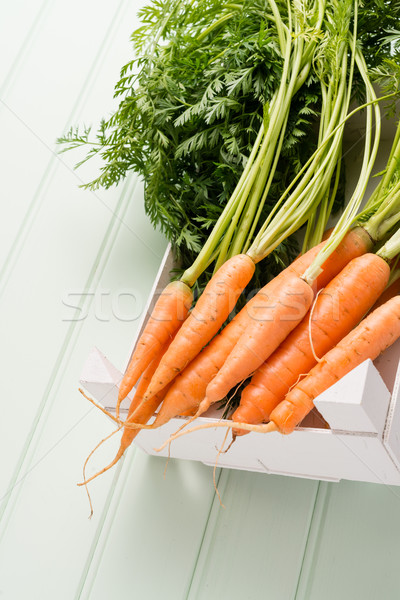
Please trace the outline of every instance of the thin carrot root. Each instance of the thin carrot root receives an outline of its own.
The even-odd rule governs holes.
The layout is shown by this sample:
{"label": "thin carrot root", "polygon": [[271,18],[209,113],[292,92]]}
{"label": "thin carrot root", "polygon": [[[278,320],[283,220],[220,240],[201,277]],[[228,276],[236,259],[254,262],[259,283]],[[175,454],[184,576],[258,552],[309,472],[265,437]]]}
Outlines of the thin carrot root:
{"label": "thin carrot root", "polygon": [[[236,436],[235,438],[233,434],[232,437],[232,438],[227,448],[224,450],[222,451],[221,449],[220,453],[226,454],[230,449],[234,443],[236,439]],[[229,430],[229,428],[227,431],[228,434]]]}
{"label": "thin carrot root", "polygon": [[163,477],[164,481],[166,479],[166,475],[169,462],[170,462],[171,456],[171,444],[169,444],[168,450],[168,454],[164,469],[163,473]]}
{"label": "thin carrot root", "polygon": [[316,295],[313,303],[311,308],[309,312],[309,317],[308,321],[309,327],[308,326],[309,332],[309,336],[310,348],[313,356],[316,362],[320,362],[323,358],[318,357],[315,351],[315,350],[312,338],[312,319],[317,300],[320,294],[325,288],[322,288],[322,289],[318,291]]}
{"label": "thin carrot root", "polygon": [[88,483],[92,481],[100,475],[107,471],[116,464],[120,457],[117,453],[117,455],[112,462],[94,475],[87,479],[85,477],[86,467],[90,458],[99,447],[117,433],[123,428],[123,424],[120,426],[99,442],[92,450],[85,461],[83,469],[84,476],[84,480],[76,484],[80,487],[84,486],[86,487]]}
{"label": "thin carrot root", "polygon": [[197,419],[199,415],[198,416],[198,412],[196,412],[193,416],[189,418],[186,422],[181,425],[175,433],[176,434],[180,432],[189,425]]}
{"label": "thin carrot root", "polygon": [[223,452],[223,448],[227,439],[227,436],[229,432],[229,429],[227,429],[223,441],[219,450],[218,451],[217,455],[213,469],[213,483],[215,491],[220,503],[220,506],[225,509],[225,505],[223,504],[221,496],[219,492],[216,480],[216,470],[218,465],[218,461],[221,454],[224,453],[230,448],[231,444],[229,444],[228,449],[224,451]]}
{"label": "thin carrot root", "polygon": [[128,422],[124,421],[121,425],[126,429],[132,429],[137,430],[146,429],[150,429],[150,430],[155,428],[152,423],[151,425],[134,422]]}
{"label": "thin carrot root", "polygon": [[76,484],[79,486],[84,486],[86,491],[89,503],[90,509],[89,520],[93,516],[94,512],[93,506],[90,494],[87,486],[88,482],[93,479],[86,480],[86,468],[88,463],[90,459],[99,447],[119,431],[120,431],[121,427],[115,430],[105,438],[102,439],[91,451],[87,457],[84,463],[83,468],[83,482]]}
{"label": "thin carrot root", "polygon": [[110,418],[118,425],[122,425],[122,421],[118,418],[108,411],[85,393],[81,388],[78,388],[79,392],[90,402],[97,408]]}
{"label": "thin carrot root", "polygon": [[256,425],[245,423],[226,421],[221,421],[219,422],[202,424],[185,430],[179,433],[171,435],[159,448],[154,448],[154,451],[159,452],[163,450],[168,444],[178,438],[193,432],[205,429],[214,428],[239,428],[260,433],[267,433],[277,431],[279,430],[276,424],[272,421],[266,424],[260,425]]}

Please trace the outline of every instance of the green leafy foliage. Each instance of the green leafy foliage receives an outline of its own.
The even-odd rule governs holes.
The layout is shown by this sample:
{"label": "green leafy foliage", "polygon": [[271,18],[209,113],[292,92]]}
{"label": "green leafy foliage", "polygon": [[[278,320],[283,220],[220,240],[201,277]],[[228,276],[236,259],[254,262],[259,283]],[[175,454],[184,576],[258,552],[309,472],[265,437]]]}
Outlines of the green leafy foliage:
{"label": "green leafy foliage", "polygon": [[[85,146],[88,150],[83,162],[94,156],[101,156],[102,164],[98,177],[84,186],[93,190],[118,184],[131,170],[141,175],[144,182],[146,211],[154,225],[159,228],[173,244],[183,269],[192,263],[234,189],[250,153],[270,100],[281,78],[283,60],[269,2],[265,0],[253,0],[223,4],[215,0],[185,2],[181,0],[155,0],[139,12],[142,25],[131,35],[136,58],[122,68],[114,94],[120,101],[118,108],[110,118],[101,122],[94,134],[90,128],[72,128],[58,141],[67,149]],[[293,101],[278,167],[264,211],[265,216],[314,149],[314,125],[320,110],[320,85],[312,73]],[[367,53],[369,66],[376,68],[390,55],[389,44],[378,44],[384,27],[386,36],[394,34],[400,11],[395,1],[375,0],[360,7],[359,28],[360,39]],[[274,274],[292,259],[298,248],[293,240],[287,240],[268,259],[268,269],[257,270],[255,286]],[[287,3],[279,0],[275,3],[284,16],[287,11]],[[207,271],[199,283],[200,288],[208,276]]]}

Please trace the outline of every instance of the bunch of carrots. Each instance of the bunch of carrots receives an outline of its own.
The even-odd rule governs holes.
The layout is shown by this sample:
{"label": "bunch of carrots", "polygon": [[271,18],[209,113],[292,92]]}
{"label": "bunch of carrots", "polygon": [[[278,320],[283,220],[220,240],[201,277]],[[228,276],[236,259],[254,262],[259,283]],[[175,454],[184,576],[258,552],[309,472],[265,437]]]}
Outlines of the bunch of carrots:
{"label": "bunch of carrots", "polygon": [[[239,405],[231,417],[218,425],[232,428],[234,439],[251,431],[290,433],[312,409],[315,397],[367,358],[374,359],[400,336],[400,305],[397,260],[400,250],[400,123],[398,127],[387,165],[372,195],[361,209],[378,150],[380,135],[380,109],[357,38],[357,1],[347,0],[289,2],[283,15],[272,0],[270,17],[276,23],[285,67],[281,85],[236,188],[207,242],[192,267],[163,290],[135,347],[119,389],[116,416],[112,416],[122,434],[119,451],[113,461],[99,473],[85,479],[84,485],[117,463],[140,430],[159,427],[178,416],[190,415],[189,424],[244,383]],[[292,99],[312,67],[319,73],[325,105],[320,123],[318,146],[261,226],[258,221],[269,190]],[[348,112],[352,94],[352,78],[356,68],[365,87],[365,137],[362,164],[356,186],[333,231],[324,234],[336,194],[344,127],[355,111]],[[229,322],[229,317],[253,276],[256,264],[265,259],[284,239],[306,225],[305,243],[300,257],[254,295]],[[197,301],[193,303],[193,284],[206,267],[215,261],[215,272]],[[119,406],[136,385],[136,390],[125,422],[120,417]],[[176,432],[166,443],[196,428]],[[380,300],[383,294],[391,296],[385,303]]]}

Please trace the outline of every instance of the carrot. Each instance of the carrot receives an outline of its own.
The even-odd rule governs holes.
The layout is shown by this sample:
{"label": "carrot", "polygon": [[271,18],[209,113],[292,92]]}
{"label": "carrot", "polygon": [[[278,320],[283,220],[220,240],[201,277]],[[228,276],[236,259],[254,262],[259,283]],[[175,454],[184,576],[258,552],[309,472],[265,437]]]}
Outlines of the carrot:
{"label": "carrot", "polygon": [[[271,412],[285,397],[289,391],[299,380],[301,376],[305,376],[317,362],[317,357],[322,356],[335,345],[358,324],[383,291],[389,279],[390,268],[385,260],[374,254],[368,253],[352,260],[326,287],[318,297],[312,309],[303,320],[289,335],[279,347],[255,373],[251,381],[242,392],[240,404],[232,416],[232,420],[248,423],[259,423],[268,421]],[[234,435],[243,435],[246,430],[233,430]]]}
{"label": "carrot", "polygon": [[188,317],[179,330],[172,344],[162,358],[145,395],[145,400],[157,393],[173,380],[200,351],[218,331],[233,309],[240,295],[254,274],[255,264],[247,255],[240,254],[231,258],[222,265],[211,279]]}
{"label": "carrot", "polygon": [[314,399],[350,371],[367,359],[373,360],[400,337],[400,296],[396,296],[371,313],[333,348],[322,359],[309,373],[306,377],[295,386],[287,395],[284,401],[279,404],[271,413],[270,422],[282,433],[289,434],[297,426],[312,409],[314,405]]}
{"label": "carrot", "polygon": [[160,360],[161,356],[159,356],[164,349],[164,346],[162,346],[155,357],[145,370],[139,380],[138,384],[136,388],[135,394],[130,404],[128,412],[127,419],[128,420],[130,416],[137,408],[140,404],[147,389],[152,376],[154,373]]}
{"label": "carrot", "polygon": [[[345,235],[344,239],[328,257],[323,265],[323,269],[313,281],[312,287],[297,274],[280,280],[280,289],[276,291],[276,295],[273,300],[266,294],[260,294],[259,306],[251,311],[251,322],[226,359],[222,367],[207,387],[206,394],[208,405],[223,399],[232,388],[254,373],[304,317],[311,305],[313,298],[312,288],[322,287],[336,275],[350,259],[364,253],[372,243],[371,237],[361,228],[356,228]],[[297,266],[296,271],[301,265],[301,261]]]}
{"label": "carrot", "polygon": [[120,385],[116,412],[118,417],[120,403],[132,389],[142,373],[152,361],[159,350],[170,338],[181,325],[186,317],[191,306],[193,297],[192,290],[185,284],[180,281],[176,281],[168,284],[159,297],[150,317],[131,357],[130,362]]}
{"label": "carrot", "polygon": [[[89,478],[78,484],[79,486],[87,484],[106,472],[116,465],[142,428],[140,425],[144,426],[153,415],[162,401],[168,387],[166,388],[154,396],[147,402],[145,404],[139,403],[136,409],[129,415],[124,423],[119,428],[123,427],[123,432],[121,438],[120,446],[114,459],[105,467],[93,475]],[[118,429],[117,430],[112,433],[116,433]],[[108,439],[107,436],[104,441]]]}
{"label": "carrot", "polygon": [[140,379],[134,396],[130,404],[127,417],[125,421],[119,428],[123,427],[123,432],[121,437],[120,446],[114,459],[104,468],[78,485],[85,485],[110,469],[119,461],[127,449],[132,443],[134,439],[140,431],[141,427],[135,427],[136,424],[141,425],[145,425],[160,405],[168,388],[166,388],[152,398],[149,402],[143,403],[143,397],[162,356],[173,340],[174,336],[161,346],[151,362],[145,370]]}
{"label": "carrot", "polygon": [[[314,285],[316,291],[325,287],[351,260],[368,252],[371,250],[375,242],[362,226],[358,226],[348,231],[340,243],[332,253],[328,257],[322,265],[322,271],[315,280]],[[303,275],[304,271],[298,274]],[[309,266],[305,264],[305,269]],[[317,247],[322,247],[322,244]]]}
{"label": "carrot", "polygon": [[[176,378],[164,399],[153,425],[159,427],[178,415],[183,415],[187,412],[196,412],[205,396],[207,385],[216,374],[227,356],[246,327],[249,321],[249,314],[247,309],[243,308],[225,328],[217,335],[213,339]],[[258,300],[255,296],[248,302],[247,307],[252,305]],[[267,286],[272,287],[271,283]]]}
{"label": "carrot", "polygon": [[[188,411],[192,412],[197,410],[197,416],[206,411],[211,404],[210,399],[205,399],[207,386],[220,370],[229,354],[242,334],[251,322],[251,315],[260,298],[257,293],[234,318],[198,355],[177,377],[164,399],[153,426],[157,427],[163,425],[171,419]],[[360,227],[348,232],[340,245],[335,252],[337,260],[328,259],[323,272],[318,278],[316,284],[317,289],[324,286],[327,279],[354,257],[361,255],[373,245],[371,239]],[[273,296],[275,292],[275,287],[291,273],[299,276],[312,262],[325,242],[322,242],[298,258],[274,279],[261,289],[261,293]]]}
{"label": "carrot", "polygon": [[[124,428],[119,449],[116,456],[108,468],[110,468],[117,463],[127,449],[131,444],[136,436],[142,428],[140,427],[137,428],[133,425],[145,425],[154,414],[162,402],[170,386],[166,386],[165,388],[153,396],[146,402],[138,402],[136,409],[129,414],[124,424]],[[139,399],[142,400],[143,396]]]}
{"label": "carrot", "polygon": [[301,382],[294,387],[272,412],[270,416],[270,422],[266,424],[251,424],[238,421],[221,421],[210,424],[202,424],[183,431],[178,432],[170,436],[157,451],[161,451],[165,446],[183,435],[208,428],[229,427],[233,429],[241,429],[263,433],[277,431],[283,434],[289,434],[294,430],[314,407],[314,399],[361,363],[368,359],[374,360],[400,337],[400,296],[396,296],[385,303],[371,313],[354,329],[323,357],[322,361],[317,364]]}
{"label": "carrot", "polygon": [[206,396],[213,403],[224,398],[233,387],[243,381],[257,369],[279,345],[302,319],[310,307],[314,298],[312,288],[302,278],[289,274],[285,281],[281,280],[279,288],[274,296],[264,294],[259,296],[259,301],[250,313],[252,321],[249,326],[239,339],[216,376],[207,387]]}
{"label": "carrot", "polygon": [[393,281],[390,276],[389,284],[385,289],[372,308],[371,312],[386,302],[393,297],[400,293],[400,272],[399,269]]}
{"label": "carrot", "polygon": [[[145,370],[140,379],[134,396],[130,404],[127,417],[125,423],[129,422],[133,422],[132,416],[140,406],[143,400],[143,398],[153,375],[157,368],[161,358],[172,342],[177,333],[174,333],[159,349],[152,361]],[[152,415],[150,413],[149,419]]]}

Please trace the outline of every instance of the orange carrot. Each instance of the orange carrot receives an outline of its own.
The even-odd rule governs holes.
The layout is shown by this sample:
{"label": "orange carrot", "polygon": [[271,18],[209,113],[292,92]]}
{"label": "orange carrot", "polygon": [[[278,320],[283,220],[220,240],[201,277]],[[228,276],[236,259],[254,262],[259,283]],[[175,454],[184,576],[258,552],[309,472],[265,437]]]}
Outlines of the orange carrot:
{"label": "orange carrot", "polygon": [[151,362],[145,370],[139,381],[135,394],[130,404],[127,417],[123,425],[123,432],[121,438],[120,446],[114,459],[105,467],[94,475],[84,481],[83,485],[88,483],[113,467],[121,458],[126,450],[132,443],[134,439],[140,431],[141,427],[135,427],[136,424],[145,425],[153,415],[161,403],[168,388],[166,388],[152,398],[149,402],[143,403],[143,397],[162,356],[169,346],[174,338],[175,333],[163,346],[161,346]]}
{"label": "orange carrot", "polygon": [[[374,310],[386,302],[393,297],[400,293],[400,275],[392,283],[387,286],[370,311]],[[390,283],[390,279],[389,282]]]}
{"label": "orange carrot", "polygon": [[[292,274],[292,278],[280,279],[280,289],[274,299],[265,294],[260,294],[259,306],[251,311],[252,321],[248,327],[226,359],[222,367],[207,387],[206,394],[208,405],[224,398],[232,388],[250,376],[265,361],[302,319],[311,305],[313,294],[311,288],[300,276]],[[363,254],[372,243],[368,234],[360,227],[349,232],[344,239],[346,243],[341,243],[325,262],[322,271],[314,283],[313,288],[322,287],[348,263],[353,256]],[[300,258],[297,269],[301,263]]]}
{"label": "orange carrot", "polygon": [[166,445],[184,435],[207,428],[229,427],[233,429],[242,429],[263,433],[277,431],[283,434],[290,434],[303,420],[314,407],[314,399],[361,363],[368,359],[374,360],[400,337],[400,296],[396,296],[385,303],[371,313],[354,329],[323,357],[322,361],[318,363],[300,383],[295,386],[271,413],[270,422],[266,424],[252,424],[235,421],[221,421],[210,424],[203,424],[175,433],[168,438],[157,451],[161,451]]}
{"label": "orange carrot", "polygon": [[274,426],[282,433],[287,434],[293,431],[294,429],[314,407],[314,399],[350,371],[367,359],[373,360],[400,337],[400,296],[395,296],[370,314],[332,349],[322,359],[287,395],[285,399],[272,412],[270,416],[271,430]]}
{"label": "orange carrot", "polygon": [[[135,394],[130,404],[127,417],[125,423],[129,422],[134,422],[132,416],[140,406],[143,400],[143,398],[153,375],[157,368],[161,358],[172,342],[176,335],[176,331],[159,349],[155,355],[152,361],[145,370],[140,379],[136,389]],[[150,413],[149,419],[152,415]],[[154,410],[156,410],[157,406]]]}
{"label": "orange carrot", "polygon": [[128,427],[125,425],[132,424],[146,424],[158,408],[168,390],[168,386],[152,397],[150,401],[143,402],[144,395],[163,355],[168,349],[176,335],[176,331],[170,338],[159,350],[152,361],[143,374],[139,381],[135,395],[130,405],[127,417],[124,423],[124,427],[119,450],[111,466],[117,462],[139,432],[141,428]]}
{"label": "orange carrot", "polygon": [[[326,287],[319,295],[312,309],[263,365],[256,371],[251,381],[242,392],[240,404],[232,416],[232,420],[247,423],[259,423],[268,421],[271,411],[284,399],[290,388],[298,382],[301,376],[305,376],[317,362],[317,358],[322,356],[335,345],[356,326],[383,291],[389,279],[390,268],[385,260],[374,254],[368,253],[352,260]],[[233,430],[234,435],[241,435],[248,432],[244,430]]]}
{"label": "orange carrot", "polygon": [[135,392],[134,396],[130,404],[127,417],[126,419],[128,420],[130,416],[137,408],[142,401],[145,393],[147,389],[152,376],[154,373],[161,357],[161,352],[164,350],[164,346],[162,346],[156,356],[148,366],[140,378],[137,386]]}
{"label": "orange carrot", "polygon": [[[242,309],[227,325],[195,358],[175,379],[164,399],[154,423],[154,427],[161,426],[173,418],[186,412],[196,412],[205,396],[207,385],[216,374],[238,339],[245,329],[249,321],[249,314],[247,309]],[[247,303],[247,307],[252,305],[258,301],[255,296]],[[268,287],[273,287],[271,282]]]}
{"label": "orange carrot", "polygon": [[313,290],[306,281],[296,275],[289,273],[287,279],[280,281],[273,296],[266,294],[258,294],[259,298],[258,302],[250,312],[251,322],[230,353],[219,371],[207,387],[206,396],[209,402],[214,403],[224,398],[232,388],[242,382],[254,372],[272,353],[303,318],[310,307],[314,298]]}
{"label": "orange carrot", "polygon": [[119,406],[121,402],[133,388],[142,373],[152,361],[159,350],[179,328],[186,317],[191,306],[193,297],[192,290],[185,284],[179,281],[169,283],[159,297],[150,317],[131,357],[129,365],[120,385],[117,407],[117,416],[119,411]]}
{"label": "orange carrot", "polygon": [[[205,398],[207,386],[219,371],[241,335],[250,324],[252,311],[259,301],[257,293],[234,318],[198,355],[177,377],[164,399],[154,423],[154,427],[161,426],[171,419],[188,411],[192,412],[198,410],[198,416],[210,407],[211,402]],[[349,232],[335,252],[338,261],[328,260],[323,272],[317,279],[317,289],[324,286],[328,278],[336,274],[349,260],[366,252],[372,245],[371,239],[360,227]],[[324,243],[321,243],[298,258],[274,279],[261,289],[261,293],[273,296],[275,292],[275,287],[291,273],[301,275],[312,262]]]}
{"label": "orange carrot", "polygon": [[[314,283],[315,290],[319,290],[323,288],[347,265],[349,261],[368,252],[373,248],[374,242],[368,233],[360,226],[348,231],[341,242],[333,252],[329,256],[323,264],[322,271],[318,276]],[[323,241],[318,247],[319,248],[326,243]],[[303,275],[305,269],[300,273],[298,275]]]}
{"label": "orange carrot", "polygon": [[168,350],[162,358],[145,395],[145,399],[149,398],[162,389],[180,373],[186,366],[201,350],[218,331],[233,309],[240,295],[254,274],[255,264],[247,255],[240,254],[231,258],[223,264],[207,285],[192,311],[179,330],[176,337]]}
{"label": "orange carrot", "polygon": [[129,425],[145,425],[152,417],[162,402],[170,386],[166,386],[165,388],[153,396],[146,402],[138,402],[136,409],[129,414],[124,424],[124,428],[119,449],[115,458],[109,467],[113,466],[121,458],[125,451],[131,444],[136,436],[141,431],[141,427],[137,428]]}

